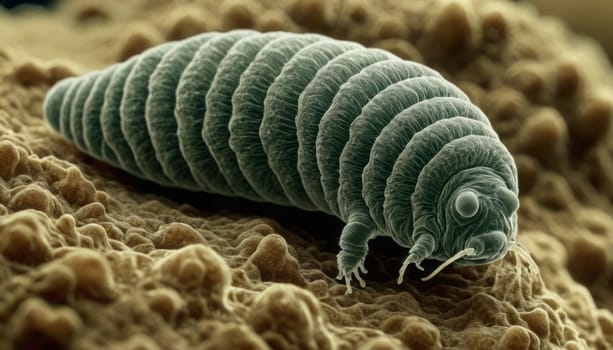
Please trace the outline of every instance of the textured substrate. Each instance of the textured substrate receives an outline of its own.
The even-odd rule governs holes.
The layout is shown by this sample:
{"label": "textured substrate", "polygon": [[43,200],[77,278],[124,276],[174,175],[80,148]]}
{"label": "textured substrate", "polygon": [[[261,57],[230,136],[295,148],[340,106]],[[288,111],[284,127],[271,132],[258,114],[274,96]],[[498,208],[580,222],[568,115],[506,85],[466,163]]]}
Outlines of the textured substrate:
{"label": "textured substrate", "polygon": [[[562,27],[510,2],[469,0],[405,1],[328,0],[254,1],[158,1],[66,1],[52,12],[25,10],[19,15],[0,14],[0,282],[0,348],[175,349],[189,348],[224,349],[436,349],[443,348],[498,349],[613,349],[613,140],[609,131],[613,102],[613,73],[600,50]],[[404,251],[385,241],[375,243],[367,260],[367,287],[345,297],[345,286],[332,279],[336,274],[336,242],[341,224],[325,216],[183,192],[168,191],[136,179],[84,155],[49,128],[42,120],[41,103],[47,88],[62,78],[107,66],[164,41],[183,38],[204,31],[242,28],[322,33],[385,49],[435,68],[460,87],[482,108],[514,155],[520,172],[521,196],[519,245],[502,260],[488,266],[462,268],[454,265],[429,282],[420,282],[421,272],[411,269],[403,286],[394,284]]]}

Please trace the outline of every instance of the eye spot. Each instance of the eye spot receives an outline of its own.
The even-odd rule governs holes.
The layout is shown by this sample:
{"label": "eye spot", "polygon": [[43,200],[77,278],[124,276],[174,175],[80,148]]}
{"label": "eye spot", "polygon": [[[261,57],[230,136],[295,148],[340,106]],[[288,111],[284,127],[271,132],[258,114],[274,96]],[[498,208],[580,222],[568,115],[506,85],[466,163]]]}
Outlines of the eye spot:
{"label": "eye spot", "polygon": [[465,218],[469,218],[474,216],[477,212],[479,208],[479,201],[475,191],[465,190],[459,194],[456,198],[455,203],[455,208],[458,214]]}

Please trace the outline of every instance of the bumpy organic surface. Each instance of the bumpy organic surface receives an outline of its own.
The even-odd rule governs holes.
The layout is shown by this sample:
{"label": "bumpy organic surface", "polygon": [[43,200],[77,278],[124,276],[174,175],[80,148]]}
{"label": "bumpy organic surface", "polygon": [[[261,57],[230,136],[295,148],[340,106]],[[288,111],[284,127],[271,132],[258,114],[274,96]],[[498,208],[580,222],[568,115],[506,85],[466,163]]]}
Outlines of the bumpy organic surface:
{"label": "bumpy organic surface", "polygon": [[[44,117],[51,126],[83,151],[113,164],[117,158],[125,171],[163,185],[247,198],[256,192],[258,201],[329,212],[347,223],[340,236],[339,277],[344,277],[350,294],[352,275],[364,286],[358,269],[363,270],[369,241],[377,236],[390,236],[396,243],[411,250],[400,269],[399,284],[408,265],[433,258],[444,261],[472,265],[490,263],[504,256],[515,240],[517,229],[518,188],[516,164],[481,111],[461,91],[426,66],[377,50],[363,48],[355,43],[336,41],[320,35],[277,32],[265,34],[240,29],[223,33],[206,33],[154,47],[122,64],[60,81],[47,93],[43,106]],[[308,113],[304,100],[328,90],[324,113]],[[354,69],[350,76],[344,63],[359,61],[365,57],[375,63]],[[219,84],[230,79],[220,74],[236,77],[239,84]],[[105,147],[115,152],[108,159],[98,150]],[[249,188],[232,188],[232,182],[248,183]],[[244,52],[253,50],[257,53],[245,61]],[[306,159],[317,159],[317,164],[299,164]],[[111,82],[105,90],[96,88],[107,80]],[[212,145],[220,145],[226,151],[217,153]],[[103,125],[120,125],[119,131]],[[209,112],[206,102],[217,107]],[[223,173],[243,179],[226,178]],[[375,62],[382,55],[389,59]],[[336,83],[327,85],[330,76]],[[321,208],[312,204],[326,202]],[[207,130],[208,125],[221,125]],[[98,119],[92,111],[100,111]]]}
{"label": "bumpy organic surface", "polygon": [[[466,348],[471,349],[605,349],[613,347],[613,140],[610,136],[613,74],[600,51],[557,24],[509,2],[469,0],[405,1],[322,0],[252,1],[124,2],[67,1],[52,12],[26,11],[16,15],[1,14],[0,23],[0,348],[225,349],[402,349]],[[518,244],[502,259],[490,265],[474,267],[450,266],[434,279],[422,283],[423,272],[409,267],[404,284],[397,286],[395,275],[406,253],[382,238],[374,241],[367,262],[367,287],[345,296],[345,286],[336,282],[336,240],[343,224],[323,214],[301,212],[158,187],[88,156],[49,128],[42,119],[42,100],[51,86],[62,78],[79,75],[123,61],[142,65],[143,73],[152,67],[129,59],[147,48],[207,31],[225,31],[237,28],[319,33],[391,51],[400,57],[428,64],[461,89],[483,111],[517,162],[520,192]],[[100,155],[115,154],[96,139]],[[92,89],[120,83],[101,79]],[[471,212],[470,202],[461,200],[462,212]],[[137,98],[131,108],[148,108]],[[114,159],[117,164],[148,159]],[[175,177],[186,169],[178,164]],[[119,126],[108,123],[110,133]],[[436,264],[425,262],[426,271]],[[75,101],[84,98],[74,91]]]}

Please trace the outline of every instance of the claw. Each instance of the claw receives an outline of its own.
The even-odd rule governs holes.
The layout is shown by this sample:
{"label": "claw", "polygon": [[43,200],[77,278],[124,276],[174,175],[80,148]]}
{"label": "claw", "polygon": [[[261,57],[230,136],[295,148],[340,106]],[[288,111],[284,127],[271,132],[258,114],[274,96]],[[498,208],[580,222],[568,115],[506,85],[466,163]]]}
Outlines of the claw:
{"label": "claw", "polygon": [[361,288],[363,288],[367,285],[366,284],[363,278],[359,275],[359,271],[358,270],[354,270],[353,273],[355,277],[358,281],[360,285]]}
{"label": "claw", "polygon": [[345,296],[346,295],[352,294],[351,279],[351,275],[347,276],[345,276],[346,288]]}
{"label": "claw", "polygon": [[354,276],[358,282],[360,287],[365,288],[366,284],[365,280],[360,276],[360,271],[367,273],[364,267],[362,262],[359,266],[352,269],[346,269],[338,274],[336,278],[339,280],[345,278],[346,290],[345,296],[346,295],[352,294],[351,282]]}
{"label": "claw", "polygon": [[397,281],[398,284],[402,284],[404,275],[406,271],[406,270],[411,263],[415,263],[415,266],[419,269],[423,271],[424,270],[422,266],[420,265],[422,260],[418,260],[418,259],[415,254],[410,253],[407,257],[403,262],[403,263],[399,271],[399,275]]}
{"label": "claw", "polygon": [[361,262],[359,266],[358,266],[360,270],[363,274],[367,274],[368,272],[366,268],[365,267],[364,262]]}
{"label": "claw", "polygon": [[400,285],[403,281],[403,277],[407,268],[413,262],[418,269],[423,271],[425,269],[421,266],[421,262],[425,259],[431,256],[434,249],[436,245],[434,237],[428,233],[423,234],[419,235],[415,243],[409,251],[409,255],[404,260],[399,272],[399,276],[397,281]]}

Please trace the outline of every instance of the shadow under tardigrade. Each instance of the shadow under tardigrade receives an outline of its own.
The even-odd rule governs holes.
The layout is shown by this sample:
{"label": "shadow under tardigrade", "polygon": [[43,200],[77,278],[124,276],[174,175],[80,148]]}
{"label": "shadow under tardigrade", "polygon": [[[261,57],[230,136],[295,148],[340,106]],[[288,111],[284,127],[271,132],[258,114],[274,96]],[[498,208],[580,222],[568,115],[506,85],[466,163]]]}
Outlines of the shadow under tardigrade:
{"label": "shadow under tardigrade", "polygon": [[[103,167],[110,178],[122,184],[128,191],[147,193],[176,203],[180,211],[181,204],[185,204],[197,211],[196,215],[219,214],[225,214],[245,216],[261,216],[269,218],[277,222],[281,227],[295,233],[321,250],[335,255],[339,251],[338,240],[345,224],[338,218],[321,212],[307,211],[292,207],[283,206],[267,203],[259,203],[236,197],[230,197],[204,192],[199,192],[183,189],[166,187],[134,176],[120,169],[110,167],[104,163],[84,154],[94,168]],[[403,260],[408,252],[406,248],[401,247],[388,237],[379,237],[369,241],[369,253],[365,264],[369,273],[364,276],[367,281],[384,283],[395,280]],[[412,280],[422,278],[426,273],[410,266],[406,277]],[[428,272],[441,262],[426,260],[423,265]],[[191,216],[195,213],[185,213]]]}

